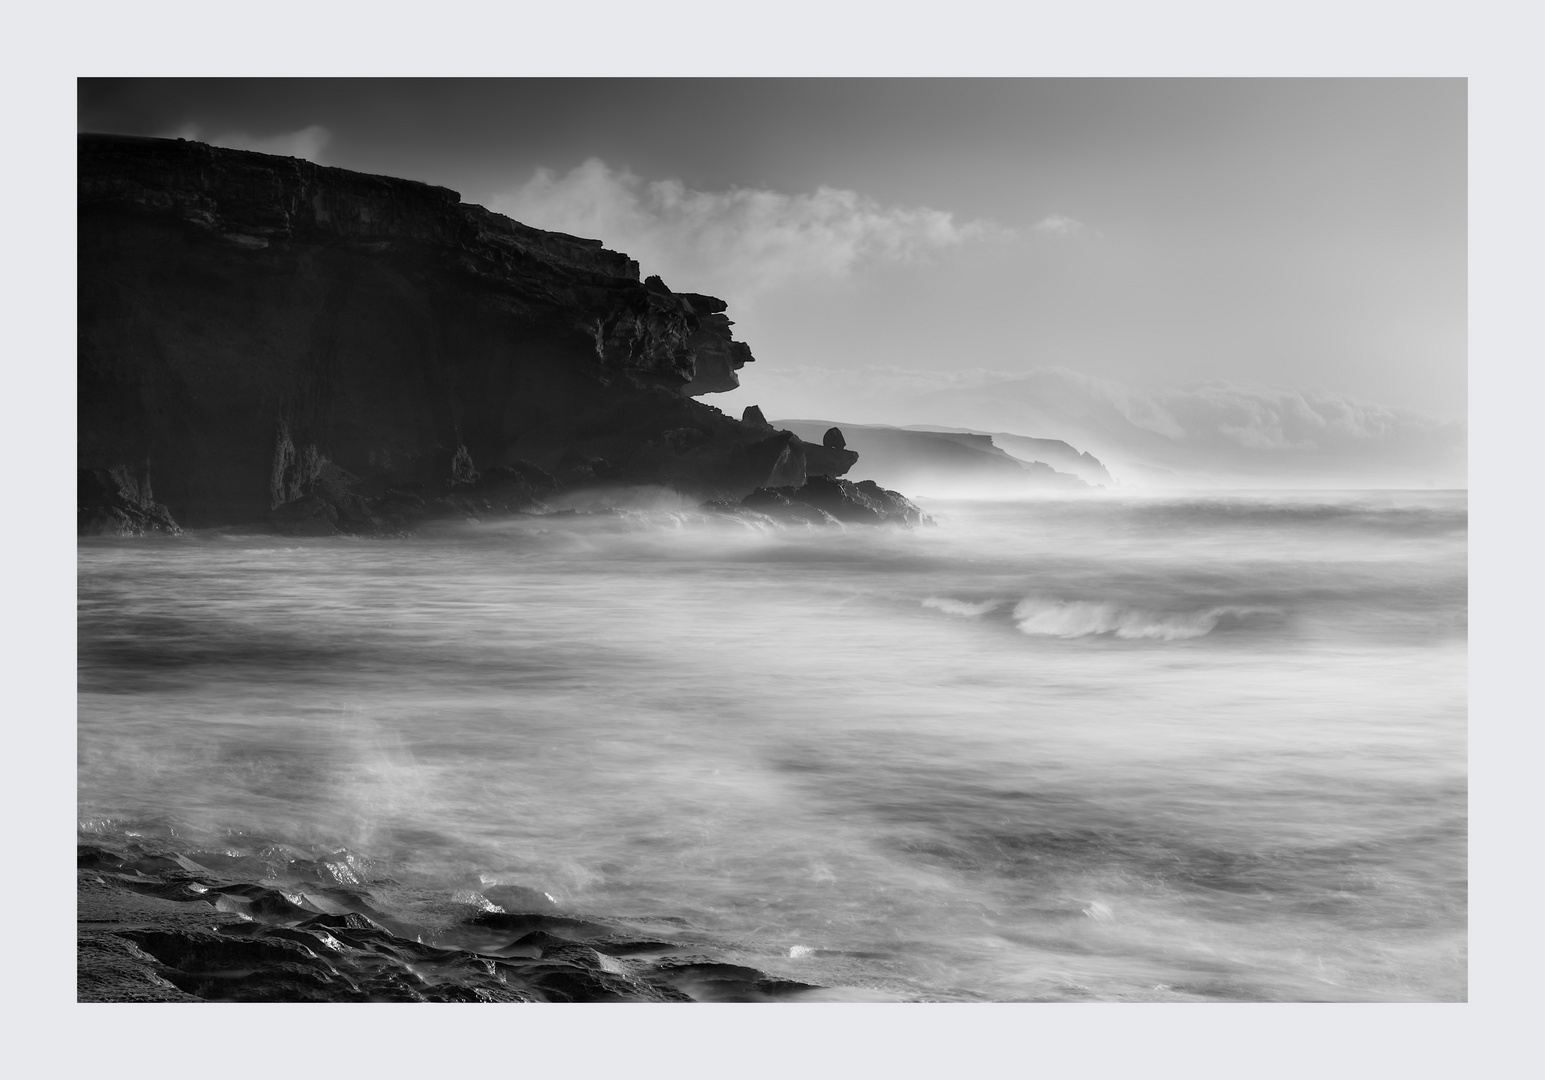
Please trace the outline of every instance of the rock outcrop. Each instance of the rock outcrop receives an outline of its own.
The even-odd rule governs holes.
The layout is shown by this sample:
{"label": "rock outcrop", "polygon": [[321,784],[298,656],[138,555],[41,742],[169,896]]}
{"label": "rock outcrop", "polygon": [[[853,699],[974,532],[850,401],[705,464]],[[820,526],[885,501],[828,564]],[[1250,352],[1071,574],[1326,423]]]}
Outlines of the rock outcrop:
{"label": "rock outcrop", "polygon": [[402,921],[382,910],[366,883],[341,883],[313,860],[245,857],[229,851],[193,851],[196,860],[174,850],[97,842],[77,846],[77,1000],[85,1002],[212,1001],[285,1002],[378,1002],[763,1001],[817,999],[829,988],[782,977],[734,962],[715,941],[690,938],[669,925],[659,937],[618,925],[560,915],[549,897],[532,888],[505,888],[497,897],[469,892],[440,900],[441,915],[428,925]]}
{"label": "rock outcrop", "polygon": [[811,476],[803,485],[758,488],[742,500],[740,506],[779,519],[808,524],[893,524],[913,526],[933,523],[921,509],[897,492],[882,488],[871,480],[855,482],[823,476]]}
{"label": "rock outcrop", "polygon": [[154,500],[147,471],[135,470],[121,464],[110,468],[78,469],[78,514],[77,529],[80,534],[143,536],[152,533],[177,534],[181,531],[165,506]]}
{"label": "rock outcrop", "polygon": [[227,524],[271,524],[295,532],[388,532],[425,513],[537,509],[554,489],[592,484],[659,484],[702,497],[737,500],[757,487],[799,486],[812,466],[820,475],[838,476],[854,462],[761,423],[736,421],[695,396],[734,388],[751,352],[733,337],[724,301],[698,293],[674,293],[656,276],[641,281],[637,263],[595,241],[536,229],[475,206],[444,188],[179,140],[83,135],[78,140],[78,456],[81,529],[136,532]]}

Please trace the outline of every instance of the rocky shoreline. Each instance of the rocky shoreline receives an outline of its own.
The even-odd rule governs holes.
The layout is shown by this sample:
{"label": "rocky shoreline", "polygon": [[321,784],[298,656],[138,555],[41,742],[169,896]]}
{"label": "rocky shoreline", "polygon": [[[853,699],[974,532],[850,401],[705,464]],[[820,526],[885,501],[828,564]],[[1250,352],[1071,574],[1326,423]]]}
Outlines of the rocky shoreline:
{"label": "rocky shoreline", "polygon": [[[482,521],[506,517],[559,517],[576,513],[574,509],[553,509],[542,498],[586,495],[585,486],[564,487],[535,466],[518,463],[513,467],[499,467],[471,481],[450,484],[436,495],[418,489],[390,488],[376,498],[349,491],[312,490],[275,509],[266,522],[248,523],[248,530],[290,536],[408,537],[424,526],[460,520]],[[773,526],[897,525],[907,527],[932,524],[932,519],[907,497],[872,482],[813,476],[799,486],[759,487],[739,501],[710,500],[699,505],[703,513]],[[82,536],[182,535],[185,531],[172,518],[168,509],[129,479],[104,470],[81,470],[77,533]],[[618,512],[614,507],[585,512]]]}
{"label": "rocky shoreline", "polygon": [[738,961],[731,947],[707,939],[668,919],[597,920],[563,915],[542,892],[517,886],[489,887],[421,901],[423,914],[417,921],[392,916],[373,900],[371,889],[396,883],[377,878],[367,862],[344,852],[314,859],[276,844],[245,853],[228,850],[179,851],[177,846],[144,838],[126,842],[83,835],[77,854],[77,1000],[84,1002],[593,1002],[597,1001],[742,1002],[897,999],[899,995],[876,989],[829,987],[782,977]]}

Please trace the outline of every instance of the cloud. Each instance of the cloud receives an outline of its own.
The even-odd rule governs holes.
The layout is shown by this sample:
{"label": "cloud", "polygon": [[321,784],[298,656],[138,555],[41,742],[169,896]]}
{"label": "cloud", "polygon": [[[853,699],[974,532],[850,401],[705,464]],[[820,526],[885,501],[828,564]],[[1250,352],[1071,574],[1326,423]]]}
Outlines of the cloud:
{"label": "cloud", "polygon": [[1289,389],[1241,382],[1205,381],[1149,392],[1133,392],[1112,401],[1134,424],[1183,442],[1253,451],[1319,453],[1378,443],[1420,432],[1433,433],[1452,427],[1422,413],[1380,405],[1331,391]]}
{"label": "cloud", "polygon": [[766,189],[738,187],[720,191],[697,191],[674,179],[651,181],[593,158],[563,175],[542,168],[523,186],[491,200],[490,208],[537,227],[596,238],[638,260],[645,273],[659,273],[673,288],[713,292],[741,303],[791,281],[844,279],[866,264],[914,262],[967,242],[1008,234],[1006,229],[986,222],[958,222],[950,211],[887,206],[856,192],[823,186],[812,193],[791,195]]}
{"label": "cloud", "polygon": [[1035,231],[1043,233],[1059,235],[1072,235],[1085,231],[1087,227],[1084,223],[1064,215],[1054,213],[1044,218],[1034,226]]}
{"label": "cloud", "polygon": [[296,131],[261,137],[255,137],[233,132],[210,136],[202,135],[198,126],[189,124],[168,137],[200,141],[225,148],[252,151],[268,154],[301,158],[321,163],[323,152],[331,140],[331,131],[320,125],[312,125]]}
{"label": "cloud", "polygon": [[933,422],[1065,439],[1102,457],[1178,470],[1244,477],[1438,478],[1444,482],[1464,483],[1467,425],[1411,410],[1373,403],[1336,391],[1212,379],[1149,389],[1060,368],[1043,368],[1000,382],[938,390],[913,400],[904,412],[912,422]]}

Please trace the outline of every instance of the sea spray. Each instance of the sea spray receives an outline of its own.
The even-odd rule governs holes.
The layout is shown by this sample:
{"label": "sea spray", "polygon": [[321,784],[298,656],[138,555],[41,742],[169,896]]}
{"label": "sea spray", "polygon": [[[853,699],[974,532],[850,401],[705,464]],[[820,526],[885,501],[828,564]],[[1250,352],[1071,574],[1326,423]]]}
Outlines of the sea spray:
{"label": "sea spray", "polygon": [[714,950],[726,963],[861,995],[954,1000],[1454,1000],[1466,997],[1465,501],[1461,492],[1358,495],[930,504],[936,530],[750,528],[678,505],[451,526],[397,541],[287,540],[204,532],[165,542],[90,540],[79,545],[79,804],[84,843],[161,843],[316,906],[351,888],[383,918],[432,940],[473,944],[471,921],[519,906]]}

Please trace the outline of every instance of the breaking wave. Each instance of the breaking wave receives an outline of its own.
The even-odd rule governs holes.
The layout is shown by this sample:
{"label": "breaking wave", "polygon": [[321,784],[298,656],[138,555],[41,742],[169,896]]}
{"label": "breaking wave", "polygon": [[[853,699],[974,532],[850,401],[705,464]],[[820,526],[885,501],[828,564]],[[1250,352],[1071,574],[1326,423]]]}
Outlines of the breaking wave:
{"label": "breaking wave", "polygon": [[1183,501],[1116,497],[929,503],[937,529],[758,528],[660,495],[609,508],[576,498],[550,515],[440,524],[395,541],[195,532],[160,542],[88,537],[77,545],[77,771],[82,913],[165,910],[164,928],[84,922],[82,998],[137,970],[171,984],[138,992],[226,999],[828,1001],[1464,1000],[1467,996],[1467,558],[1463,492],[1356,495],[1367,515],[1274,514],[1280,492],[1192,512]]}
{"label": "breaking wave", "polygon": [[1016,605],[1013,616],[1020,631],[1028,635],[1072,638],[1108,634],[1124,639],[1176,640],[1202,637],[1212,632],[1223,617],[1249,615],[1254,609],[1226,606],[1191,612],[1159,613],[1118,604],[1026,598]]}
{"label": "breaking wave", "polygon": [[944,597],[936,597],[930,596],[922,601],[922,607],[938,610],[950,615],[969,618],[974,618],[990,612],[1000,606],[1000,601],[987,601],[979,603],[971,603]]}

